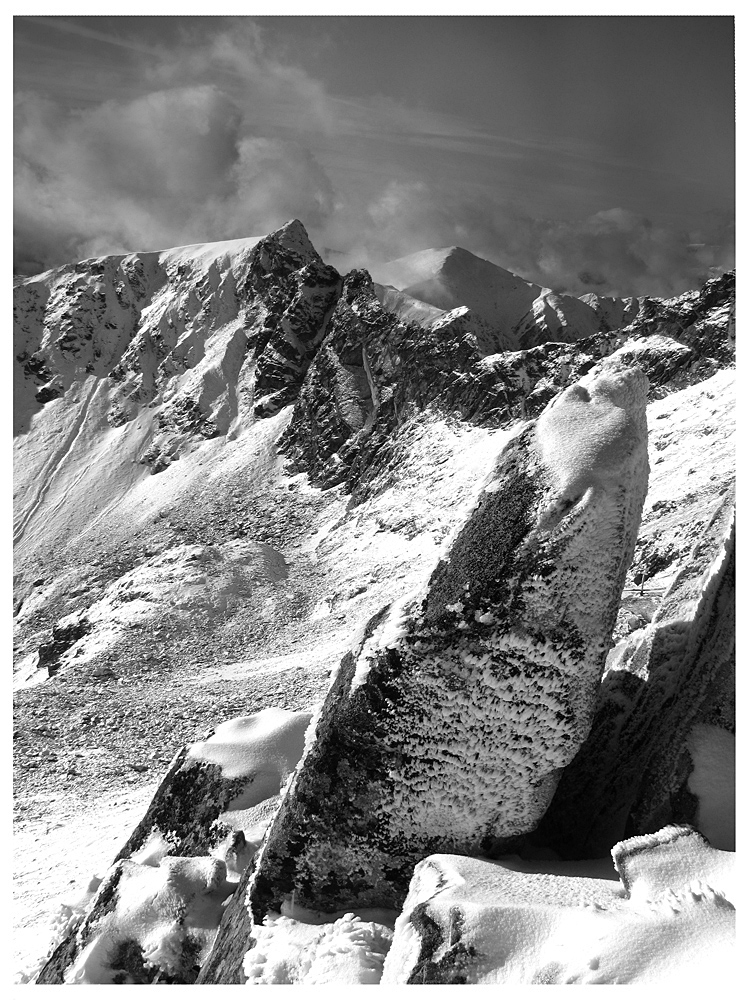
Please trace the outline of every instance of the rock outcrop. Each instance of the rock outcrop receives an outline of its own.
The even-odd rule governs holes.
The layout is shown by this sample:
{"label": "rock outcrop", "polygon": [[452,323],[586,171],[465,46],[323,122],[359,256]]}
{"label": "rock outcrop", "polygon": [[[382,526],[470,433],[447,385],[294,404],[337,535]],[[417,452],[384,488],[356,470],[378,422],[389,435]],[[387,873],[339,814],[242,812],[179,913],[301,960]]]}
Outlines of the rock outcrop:
{"label": "rock outcrop", "polygon": [[[315,725],[315,733],[269,832],[250,885],[240,888],[200,981],[237,981],[238,940],[250,947],[243,895],[257,924],[291,897],[297,905],[331,913],[345,907],[395,907],[403,900],[415,861],[438,850],[489,854],[508,849],[515,837],[534,828],[546,809],[558,779],[587,734],[627,566],[631,558],[647,483],[645,408],[647,382],[642,373],[613,366],[567,391],[504,449],[474,511],[421,592],[374,617],[352,653],[343,660]],[[246,926],[233,925],[232,913]]]}
{"label": "rock outcrop", "polygon": [[396,463],[394,441],[400,427],[414,415],[428,408],[484,427],[505,427],[536,416],[563,389],[579,380],[604,358],[617,352],[622,361],[639,366],[649,378],[651,400],[705,380],[732,361],[734,346],[734,277],[731,273],[707,282],[703,289],[669,300],[643,299],[637,316],[629,326],[578,338],[573,343],[547,341],[525,350],[511,350],[511,341],[469,309],[456,309],[426,323],[401,320],[410,313],[386,308],[390,300],[370,282],[366,271],[349,274],[323,344],[311,366],[281,444],[294,469],[304,470],[314,482],[327,486],[343,483],[358,501],[368,494],[374,480],[384,481],[384,472]]}
{"label": "rock outcrop", "polygon": [[173,762],[142,819],[118,853],[109,871],[79,915],[70,921],[36,980],[40,984],[188,984],[194,982],[206,958],[227,899],[236,889],[241,874],[252,861],[269,818],[278,804],[279,794],[302,754],[310,713],[269,709],[249,717],[223,724],[202,741],[182,749]]}
{"label": "rock outcrop", "polygon": [[305,469],[314,480],[327,486],[364,480],[376,453],[396,427],[414,409],[420,410],[450,395],[457,371],[470,367],[483,356],[474,336],[468,329],[461,314],[442,323],[437,329],[426,330],[415,323],[403,323],[380,304],[367,271],[349,273],[330,323],[330,329],[317,354],[299,394],[290,424],[279,445],[289,457],[293,469]]}
{"label": "rock outcrop", "polygon": [[466,857],[435,855],[417,865],[385,964],[381,985],[430,984],[600,984],[729,985],[735,972],[731,963],[735,910],[732,900],[734,855],[713,849],[691,827],[669,826],[649,836],[630,839],[615,845],[611,853],[621,882],[576,872],[575,865],[525,863],[511,860],[497,863]]}
{"label": "rock outcrop", "polygon": [[612,652],[602,684],[595,719],[588,739],[562,778],[555,797],[534,838],[568,857],[600,857],[622,836],[646,834],[665,823],[690,823],[698,826],[717,848],[734,850],[733,814],[735,705],[735,643],[734,620],[735,580],[734,498],[731,493],[723,499],[663,599],[651,622],[618,645]]}

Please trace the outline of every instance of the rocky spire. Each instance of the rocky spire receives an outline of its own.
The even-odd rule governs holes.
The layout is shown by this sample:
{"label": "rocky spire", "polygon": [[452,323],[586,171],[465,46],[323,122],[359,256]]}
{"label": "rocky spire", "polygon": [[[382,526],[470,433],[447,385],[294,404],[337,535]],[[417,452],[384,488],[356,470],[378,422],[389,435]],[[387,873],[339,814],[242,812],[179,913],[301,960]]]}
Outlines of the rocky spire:
{"label": "rocky spire", "polygon": [[640,372],[610,366],[567,390],[505,447],[476,506],[421,591],[374,616],[354,650],[343,659],[315,725],[314,734],[273,823],[251,881],[237,890],[234,921],[228,913],[200,981],[240,981],[236,962],[250,944],[244,901],[257,922],[292,898],[295,905],[331,912],[350,907],[397,906],[402,902],[416,861],[434,852],[487,853],[508,849],[514,837],[534,828],[549,803],[562,768],[568,764],[588,733],[625,574],[633,552],[648,476],[645,411],[647,380]]}

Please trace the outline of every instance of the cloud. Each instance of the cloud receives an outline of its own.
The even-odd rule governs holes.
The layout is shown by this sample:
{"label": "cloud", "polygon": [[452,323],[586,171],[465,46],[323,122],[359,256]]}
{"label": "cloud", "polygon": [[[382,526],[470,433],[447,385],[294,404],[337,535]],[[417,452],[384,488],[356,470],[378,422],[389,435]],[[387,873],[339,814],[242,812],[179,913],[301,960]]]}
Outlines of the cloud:
{"label": "cloud", "polygon": [[107,102],[91,109],[65,114],[51,103],[25,93],[17,99],[16,185],[16,266],[31,271],[90,255],[148,249],[266,233],[296,215],[318,225],[332,208],[332,189],[327,177],[308,150],[293,141],[243,135],[243,117],[236,104],[214,87],[205,85],[154,92],[130,102]]}
{"label": "cloud", "polygon": [[576,221],[540,220],[520,211],[510,203],[478,194],[469,200],[426,183],[393,181],[361,211],[332,217],[329,227],[330,246],[345,245],[348,232],[353,234],[345,261],[350,266],[361,266],[401,256],[429,247],[460,245],[540,285],[576,295],[592,292],[602,295],[673,295],[701,284],[710,274],[734,267],[733,230],[730,220],[710,219],[702,231],[688,232],[652,221],[622,208],[610,208]]}
{"label": "cloud", "polygon": [[695,236],[678,227],[655,223],[642,215],[620,208],[613,208],[598,212],[582,220],[571,222],[536,222],[538,252],[536,258],[539,273],[545,284],[576,294],[592,291],[607,295],[672,295],[698,285],[711,273],[732,267],[734,261],[732,225],[714,225],[713,238],[722,242],[697,246]]}
{"label": "cloud", "polygon": [[266,234],[293,217],[301,218],[321,252],[328,246],[347,255],[332,259],[339,267],[392,259],[427,247],[460,245],[542,285],[577,294],[672,294],[701,283],[712,269],[733,266],[733,241],[729,221],[709,218],[688,232],[609,204],[583,218],[562,220],[535,217],[513,197],[516,174],[489,173],[496,182],[464,184],[458,160],[447,174],[440,174],[440,155],[449,150],[475,155],[487,145],[494,172],[503,158],[518,161],[513,170],[523,172],[523,150],[446,116],[383,99],[351,99],[330,95],[319,81],[266,49],[263,34],[251,20],[233,20],[231,30],[205,35],[188,22],[177,47],[151,42],[147,51],[131,45],[143,94],[131,100],[105,100],[71,112],[28,91],[16,100],[16,269],[28,273],[89,256]]}

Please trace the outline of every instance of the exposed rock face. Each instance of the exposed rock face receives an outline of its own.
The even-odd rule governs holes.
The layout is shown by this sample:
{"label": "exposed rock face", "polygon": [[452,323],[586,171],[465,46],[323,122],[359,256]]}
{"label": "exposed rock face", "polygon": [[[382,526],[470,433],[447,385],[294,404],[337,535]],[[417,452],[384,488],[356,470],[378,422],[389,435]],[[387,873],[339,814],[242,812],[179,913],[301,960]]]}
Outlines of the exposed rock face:
{"label": "exposed rock face", "polygon": [[[633,549],[647,483],[645,408],[647,381],[640,372],[613,369],[570,389],[506,447],[474,511],[421,593],[371,620],[359,645],[343,660],[317,721],[314,742],[309,746],[271,828],[246,897],[256,922],[293,895],[295,904],[329,912],[352,906],[395,906],[403,899],[415,861],[436,850],[490,853],[507,848],[516,836],[534,828],[545,810],[563,767],[569,762],[588,731],[624,577]],[[235,981],[237,932],[228,913],[202,981]],[[241,906],[242,887],[233,911]]]}
{"label": "exposed rock face", "polygon": [[628,327],[577,338],[574,343],[544,342],[525,350],[511,350],[512,342],[470,310],[456,309],[426,323],[404,322],[397,317],[411,315],[394,304],[395,313],[385,308],[392,301],[370,283],[364,271],[348,276],[325,341],[310,369],[281,445],[297,469],[304,469],[313,481],[326,486],[343,482],[358,500],[367,494],[370,482],[395,463],[394,435],[412,414],[430,407],[482,426],[503,427],[538,415],[557,393],[580,379],[605,357],[617,352],[623,361],[640,367],[649,377],[651,400],[709,378],[733,356],[734,274],[707,282],[703,289],[671,300],[643,300],[637,317]]}
{"label": "exposed rock face", "polygon": [[[734,849],[733,812],[733,748],[735,724],[734,627],[734,499],[731,493],[718,503],[713,517],[669,589],[651,623],[614,649],[601,688],[595,720],[587,741],[562,778],[555,797],[535,836],[567,857],[600,857],[623,835],[646,834],[665,822],[688,822],[699,826],[720,849]],[[725,789],[715,787],[723,773]]]}
{"label": "exposed rock face", "polygon": [[266,309],[256,349],[257,365],[255,376],[255,414],[266,415],[275,412],[295,398],[309,366],[325,334],[327,323],[340,292],[341,278],[333,267],[323,264],[303,230],[298,235],[297,245],[288,246],[275,233],[275,240],[260,241],[242,291],[262,301]]}
{"label": "exposed rock face", "polygon": [[643,336],[662,334],[676,339],[690,347],[703,360],[713,359],[716,365],[732,364],[734,360],[735,342],[735,316],[734,311],[735,271],[730,271],[707,281],[703,287],[666,300],[643,298],[637,317],[632,321]]}
{"label": "exposed rock face", "polygon": [[316,481],[329,485],[353,481],[367,469],[372,457],[412,406],[420,409],[437,400],[453,385],[456,373],[483,356],[460,315],[431,333],[414,323],[403,323],[381,306],[367,271],[355,271],[348,274],[327,334],[299,394],[292,421],[280,444],[296,468],[306,469]]}
{"label": "exposed rock face", "polygon": [[532,863],[494,863],[473,858],[444,855],[431,856],[418,864],[386,960],[381,985],[428,984],[571,984],[644,983],[685,984],[728,982],[735,912],[730,896],[734,855],[713,849],[692,828],[671,826],[647,837],[635,838],[616,844],[611,853],[622,883],[575,874],[575,866],[551,863],[535,873]]}
{"label": "exposed rock face", "polygon": [[17,433],[26,429],[29,418],[42,405],[65,394],[79,379],[88,379],[86,402],[92,404],[94,393],[112,428],[134,420],[145,406],[158,406],[154,433],[141,458],[156,472],[175,459],[191,437],[208,438],[225,434],[238,415],[254,405],[263,415],[271,414],[293,398],[322,339],[341,284],[340,275],[317,255],[300,222],[294,221],[263,239],[91,260],[60,268],[22,282],[15,289],[15,353],[21,372]]}

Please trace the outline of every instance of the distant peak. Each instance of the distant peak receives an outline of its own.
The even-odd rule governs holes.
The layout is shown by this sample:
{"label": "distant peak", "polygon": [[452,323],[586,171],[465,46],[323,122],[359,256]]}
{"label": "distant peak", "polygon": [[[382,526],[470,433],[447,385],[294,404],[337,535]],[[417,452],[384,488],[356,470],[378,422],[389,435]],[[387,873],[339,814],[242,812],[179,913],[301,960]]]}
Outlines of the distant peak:
{"label": "distant peak", "polygon": [[311,256],[318,257],[317,253],[302,222],[297,219],[292,219],[268,236],[274,239],[287,249],[300,253],[306,257]]}
{"label": "distant peak", "polygon": [[278,229],[275,231],[274,235],[281,235],[296,236],[309,240],[308,234],[303,223],[297,219],[291,219]]}

